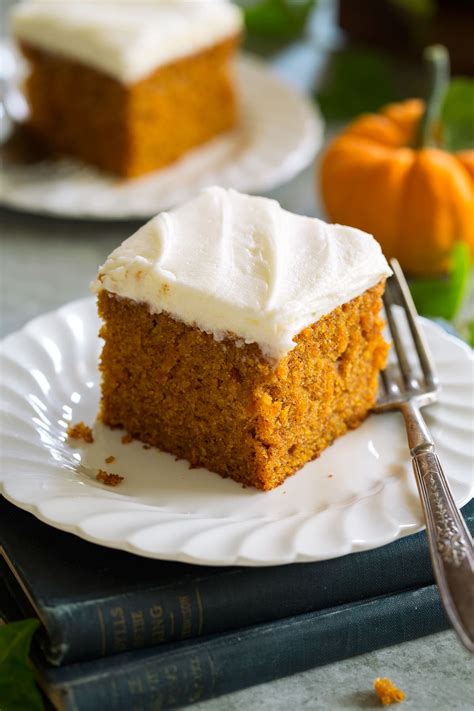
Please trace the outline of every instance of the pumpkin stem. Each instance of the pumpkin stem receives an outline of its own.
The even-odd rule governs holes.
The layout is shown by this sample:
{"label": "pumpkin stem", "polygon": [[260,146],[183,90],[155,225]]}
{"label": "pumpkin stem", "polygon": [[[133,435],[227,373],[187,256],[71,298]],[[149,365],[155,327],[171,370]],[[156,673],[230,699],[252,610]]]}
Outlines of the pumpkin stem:
{"label": "pumpkin stem", "polygon": [[430,85],[428,97],[425,110],[420,122],[415,147],[419,148],[437,144],[436,135],[439,131],[440,117],[443,102],[450,80],[450,69],[449,54],[446,48],[441,45],[433,45],[426,48],[424,52],[424,60],[429,69],[430,75]]}

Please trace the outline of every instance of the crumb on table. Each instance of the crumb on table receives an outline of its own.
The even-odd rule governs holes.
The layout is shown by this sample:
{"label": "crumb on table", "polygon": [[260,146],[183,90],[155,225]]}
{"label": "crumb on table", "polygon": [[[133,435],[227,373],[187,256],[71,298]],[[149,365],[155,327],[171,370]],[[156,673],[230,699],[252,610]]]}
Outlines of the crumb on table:
{"label": "crumb on table", "polygon": [[105,459],[105,463],[109,464],[114,462],[116,458],[112,454]]}
{"label": "crumb on table", "polygon": [[120,484],[124,479],[124,477],[116,474],[110,473],[104,470],[98,469],[96,476],[96,480],[99,482],[104,484],[108,486],[114,487]]}
{"label": "crumb on table", "polygon": [[123,435],[121,439],[122,444],[127,444],[132,442],[133,441],[133,437],[128,433],[124,435]]}
{"label": "crumb on table", "polygon": [[380,701],[383,705],[388,705],[392,703],[399,703],[405,699],[405,693],[401,690],[397,688],[388,677],[374,679],[374,689]]}
{"label": "crumb on table", "polygon": [[81,422],[74,424],[69,425],[67,430],[67,434],[70,439],[82,440],[88,443],[93,443],[94,439],[92,429],[83,422]]}

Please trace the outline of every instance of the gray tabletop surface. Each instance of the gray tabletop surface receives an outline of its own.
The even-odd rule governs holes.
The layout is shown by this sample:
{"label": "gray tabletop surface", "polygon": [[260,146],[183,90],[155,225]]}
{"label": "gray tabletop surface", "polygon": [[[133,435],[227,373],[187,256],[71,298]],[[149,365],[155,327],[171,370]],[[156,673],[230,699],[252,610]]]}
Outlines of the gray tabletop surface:
{"label": "gray tabletop surface", "polygon": [[[462,711],[471,709],[474,697],[473,660],[457,641],[452,632],[443,632],[429,637],[332,664],[196,705],[196,711],[235,711],[333,710],[347,711],[380,707],[372,690],[373,679],[378,676],[389,676],[406,692],[407,698],[401,708],[436,711]],[[138,227],[139,223],[122,222],[110,223],[81,222],[53,219],[0,210],[0,265],[1,336],[11,333],[39,314],[54,309],[71,300],[85,296],[98,267],[112,249]],[[313,171],[311,167],[287,185],[270,193],[289,209],[303,214],[320,215],[320,208],[315,198]],[[301,88],[320,66],[321,58],[315,54],[309,61],[306,54],[306,73],[294,72],[295,64],[301,61],[302,47],[295,47],[291,54],[279,57],[275,63],[277,70],[293,79],[297,75]]]}

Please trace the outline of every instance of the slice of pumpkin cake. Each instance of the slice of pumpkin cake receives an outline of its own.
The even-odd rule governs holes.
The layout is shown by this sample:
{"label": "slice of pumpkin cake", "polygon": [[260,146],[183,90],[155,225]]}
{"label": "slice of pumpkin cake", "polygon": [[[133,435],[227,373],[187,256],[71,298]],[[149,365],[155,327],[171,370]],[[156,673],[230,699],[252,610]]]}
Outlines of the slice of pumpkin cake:
{"label": "slice of pumpkin cake", "polygon": [[235,127],[238,117],[234,70],[234,58],[243,28],[242,11],[228,0],[62,0],[23,0],[14,6],[11,17],[12,33],[30,67],[24,87],[30,110],[29,128],[54,154],[71,156],[118,176],[136,177],[171,164],[192,149]]}
{"label": "slice of pumpkin cake", "polygon": [[381,298],[390,270],[377,242],[365,232],[286,212],[276,201],[213,187],[170,212],[160,213],[114,251],[100,270],[95,284],[104,342],[100,365],[102,377],[101,421],[112,427],[123,427],[135,438],[244,484],[268,490],[282,483],[285,478],[319,455],[336,438],[363,422],[375,400],[379,370],[384,366],[388,347],[382,336]]}

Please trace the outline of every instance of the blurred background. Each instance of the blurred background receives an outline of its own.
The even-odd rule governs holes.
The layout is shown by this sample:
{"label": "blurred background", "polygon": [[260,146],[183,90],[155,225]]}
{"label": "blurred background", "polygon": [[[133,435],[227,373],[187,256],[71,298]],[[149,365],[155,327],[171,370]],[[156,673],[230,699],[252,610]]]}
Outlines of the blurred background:
{"label": "blurred background", "polygon": [[[474,35],[474,3],[469,0],[337,0],[234,0],[244,10],[246,30],[243,49],[259,54],[278,65],[286,63],[286,74],[295,85],[308,84],[309,77],[315,81],[312,87],[326,118],[333,120],[346,120],[363,111],[375,111],[385,103],[416,95],[423,91],[425,84],[421,71],[423,51],[426,46],[437,43],[443,44],[449,50],[452,73],[470,76],[474,75],[474,55],[472,43]],[[20,0],[0,0],[0,29],[4,38],[8,33],[8,11]],[[314,61],[314,55],[318,55],[319,62]]]}

